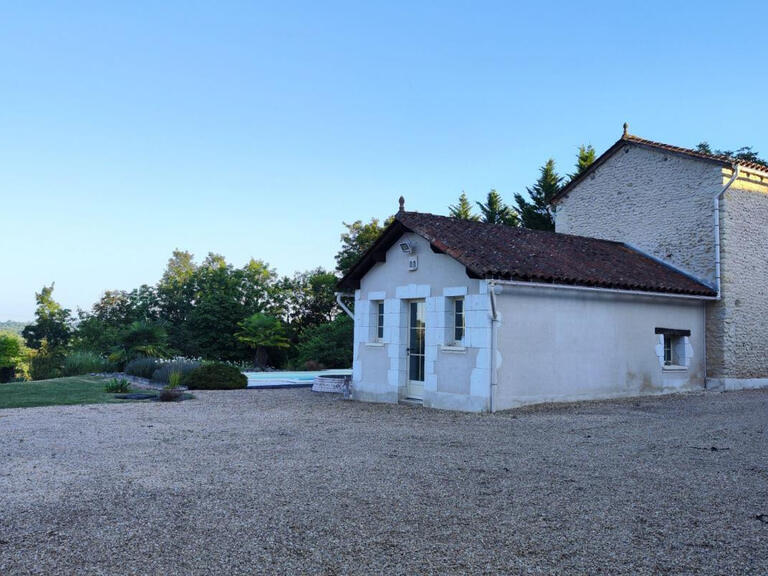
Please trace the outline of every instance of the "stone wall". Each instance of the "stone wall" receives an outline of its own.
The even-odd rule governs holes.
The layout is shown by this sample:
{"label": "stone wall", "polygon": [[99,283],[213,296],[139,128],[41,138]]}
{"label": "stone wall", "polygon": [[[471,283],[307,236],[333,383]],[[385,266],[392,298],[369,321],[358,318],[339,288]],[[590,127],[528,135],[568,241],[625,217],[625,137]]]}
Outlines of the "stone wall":
{"label": "stone wall", "polygon": [[710,284],[714,283],[714,243],[712,198],[722,186],[722,170],[720,165],[647,148],[628,143],[573,189],[556,207],[556,228],[558,232],[613,240],[627,243],[675,266]]}
{"label": "stone wall", "polygon": [[[715,286],[713,198],[732,174],[720,165],[628,143],[582,182],[557,206],[556,227],[558,232],[603,238],[628,243]],[[721,202],[721,277],[723,301],[710,303],[707,308],[707,376],[734,388],[752,385],[748,382],[736,383],[736,379],[751,380],[754,385],[768,385],[768,265],[768,178],[746,171],[730,188]]]}
{"label": "stone wall", "polygon": [[710,348],[713,359],[719,359],[719,364],[710,368],[710,377],[738,378],[743,379],[768,378],[768,185],[761,190],[750,189],[738,179],[727,192],[721,206],[721,281],[723,301],[711,309],[711,318],[722,322],[722,339],[713,338]]}

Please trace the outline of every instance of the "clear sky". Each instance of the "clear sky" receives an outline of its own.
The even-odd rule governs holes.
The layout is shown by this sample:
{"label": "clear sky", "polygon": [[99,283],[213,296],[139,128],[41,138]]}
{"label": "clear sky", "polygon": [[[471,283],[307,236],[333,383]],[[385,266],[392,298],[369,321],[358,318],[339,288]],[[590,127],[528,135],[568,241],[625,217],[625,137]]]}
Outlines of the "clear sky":
{"label": "clear sky", "polygon": [[600,153],[618,138],[625,120],[634,134],[687,147],[705,139],[719,149],[750,145],[768,155],[768,76],[761,70],[768,54],[765,32],[768,10],[765,2],[530,2],[186,2],[3,2],[0,14],[0,319],[31,320],[35,293],[45,283],[56,282],[55,297],[69,308],[89,307],[105,289],[126,289],[157,281],[173,248],[188,249],[200,259],[213,250],[239,267],[251,257],[263,259],[284,274],[321,265],[332,269],[343,221],[387,216],[396,210],[398,195],[405,195],[407,209],[443,213],[463,189],[475,201],[494,186],[508,201],[536,179],[539,165],[553,156],[561,172],[571,172],[578,144],[591,143]]}

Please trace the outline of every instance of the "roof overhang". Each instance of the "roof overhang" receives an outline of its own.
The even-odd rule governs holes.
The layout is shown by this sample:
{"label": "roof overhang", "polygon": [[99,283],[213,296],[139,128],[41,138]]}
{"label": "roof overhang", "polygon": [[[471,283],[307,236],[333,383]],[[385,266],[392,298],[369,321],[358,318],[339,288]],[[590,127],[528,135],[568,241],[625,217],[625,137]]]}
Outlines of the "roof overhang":
{"label": "roof overhang", "polygon": [[551,199],[550,204],[555,206],[560,202],[575,188],[615,154],[626,146],[634,146],[651,150],[660,151],[665,153],[702,161],[729,167],[733,167],[734,162],[721,157],[703,154],[691,154],[695,151],[690,151],[674,147],[662,147],[655,143],[630,136],[621,138],[617,141],[593,162],[586,170],[566,184],[560,192]]}

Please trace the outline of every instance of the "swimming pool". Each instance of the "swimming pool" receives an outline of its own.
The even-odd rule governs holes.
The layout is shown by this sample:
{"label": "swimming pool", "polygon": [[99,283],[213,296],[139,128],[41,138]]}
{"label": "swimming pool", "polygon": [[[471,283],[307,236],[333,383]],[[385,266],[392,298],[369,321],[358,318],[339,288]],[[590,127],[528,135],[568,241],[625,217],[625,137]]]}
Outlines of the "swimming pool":
{"label": "swimming pool", "polygon": [[263,372],[244,372],[248,380],[247,388],[268,388],[291,387],[309,387],[313,384],[315,377],[322,375],[351,375],[352,371],[349,369],[340,369],[336,370],[314,371],[285,371]]}

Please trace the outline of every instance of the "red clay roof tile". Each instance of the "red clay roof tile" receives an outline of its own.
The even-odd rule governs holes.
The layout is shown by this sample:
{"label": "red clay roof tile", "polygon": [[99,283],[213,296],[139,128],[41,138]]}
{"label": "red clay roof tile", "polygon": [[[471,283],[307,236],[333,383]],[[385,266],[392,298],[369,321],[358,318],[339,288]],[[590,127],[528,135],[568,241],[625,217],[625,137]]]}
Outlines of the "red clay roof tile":
{"label": "red clay roof tile", "polygon": [[339,283],[341,289],[353,289],[359,287],[360,280],[382,255],[403,233],[410,231],[427,239],[436,250],[447,254],[465,266],[469,275],[480,278],[492,278],[536,282],[703,296],[716,296],[715,290],[705,284],[668,265],[658,261],[624,244],[605,240],[489,224],[418,212],[398,212],[395,220],[382,234],[377,242]]}

